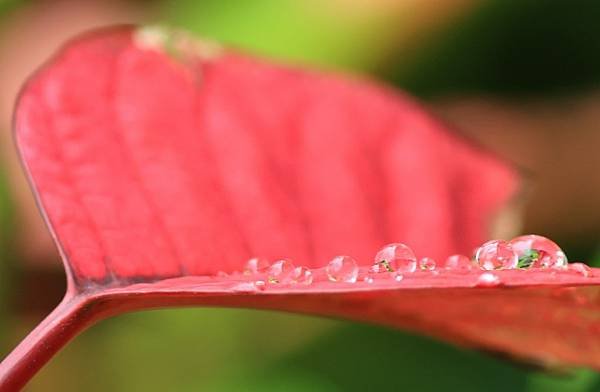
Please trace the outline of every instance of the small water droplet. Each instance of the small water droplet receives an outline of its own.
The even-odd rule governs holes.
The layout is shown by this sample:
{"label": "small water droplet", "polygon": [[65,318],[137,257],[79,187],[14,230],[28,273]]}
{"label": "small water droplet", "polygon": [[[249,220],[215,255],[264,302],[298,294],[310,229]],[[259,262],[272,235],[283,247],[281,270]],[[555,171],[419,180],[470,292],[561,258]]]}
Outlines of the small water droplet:
{"label": "small water droplet", "polygon": [[370,284],[374,283],[377,273],[375,273],[371,271],[367,271],[365,275],[362,277],[362,281],[366,283]]}
{"label": "small water droplet", "polygon": [[398,272],[394,272],[393,274],[392,272],[392,278],[397,282],[399,282],[403,280],[404,279],[404,275],[402,273]]}
{"label": "small water droplet", "polygon": [[419,266],[421,270],[427,271],[431,271],[435,270],[436,266],[436,262],[433,258],[425,257],[419,261]]}
{"label": "small water droplet", "polygon": [[508,269],[513,269],[517,267],[518,259],[517,255],[511,247],[510,244],[505,241],[499,240],[492,240],[485,243],[476,250],[475,259],[480,268],[485,270]]}
{"label": "small water droplet", "polygon": [[267,271],[270,265],[267,259],[259,257],[255,257],[248,260],[243,271],[244,275],[249,275],[263,273]]}
{"label": "small water droplet", "polygon": [[268,283],[278,283],[287,284],[293,282],[295,267],[290,259],[281,259],[274,262],[268,269]]}
{"label": "small water droplet", "polygon": [[228,274],[227,273],[222,271],[218,271],[216,275],[218,277],[223,278],[228,277]]}
{"label": "small water droplet", "polygon": [[415,272],[417,265],[417,260],[412,250],[406,245],[399,243],[394,243],[385,246],[376,255],[373,266],[371,267],[371,271],[377,273],[393,272],[397,271],[402,272]]}
{"label": "small water droplet", "polygon": [[348,256],[337,256],[332,259],[326,267],[326,273],[330,281],[337,282],[345,282],[352,283],[356,282],[358,275],[359,270],[356,261],[352,258]]}
{"label": "small water droplet", "polygon": [[496,286],[500,284],[500,279],[496,274],[489,272],[485,272],[480,275],[477,280],[477,286],[490,287]]}
{"label": "small water droplet", "polygon": [[258,289],[263,290],[265,289],[266,283],[264,280],[258,280],[254,282],[254,284]]}
{"label": "small water droplet", "polygon": [[447,257],[445,263],[444,268],[450,270],[458,270],[467,271],[472,269],[473,265],[472,261],[466,256],[458,254]]}
{"label": "small water droplet", "polygon": [[585,277],[589,277],[592,276],[593,272],[591,268],[585,264],[581,263],[571,263],[569,264],[568,265],[568,270],[571,271],[576,272],[580,274]]}
{"label": "small water droplet", "polygon": [[296,267],[293,273],[293,283],[308,285],[310,285],[313,281],[313,275],[312,271],[305,267]]}
{"label": "small water droplet", "polygon": [[509,243],[518,256],[518,265],[522,268],[565,268],[568,263],[565,255],[558,245],[549,239],[538,235],[524,235],[512,239]]}

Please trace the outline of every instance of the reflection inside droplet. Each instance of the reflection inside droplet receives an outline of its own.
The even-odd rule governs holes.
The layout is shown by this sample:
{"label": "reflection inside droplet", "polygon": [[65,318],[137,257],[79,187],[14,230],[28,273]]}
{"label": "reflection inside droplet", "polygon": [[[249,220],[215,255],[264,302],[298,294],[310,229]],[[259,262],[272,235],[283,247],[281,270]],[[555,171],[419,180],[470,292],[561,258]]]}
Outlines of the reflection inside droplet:
{"label": "reflection inside droplet", "polygon": [[291,260],[287,259],[281,259],[274,262],[268,269],[268,283],[278,283],[287,284],[292,282],[294,278],[295,267]]}
{"label": "reflection inside droplet", "polygon": [[270,265],[267,259],[259,257],[253,257],[247,261],[246,265],[245,265],[243,273],[246,275],[250,275],[255,274],[262,273],[266,272]]}
{"label": "reflection inside droplet", "polygon": [[564,268],[567,264],[567,259],[564,253],[556,243],[545,237],[537,235],[524,235],[512,239],[509,243],[518,256],[518,267],[523,268]]}
{"label": "reflection inside droplet", "polygon": [[352,258],[348,256],[337,256],[331,260],[326,267],[326,273],[330,281],[337,282],[345,282],[352,283],[356,282],[358,275],[359,270],[356,261]]}
{"label": "reflection inside droplet", "polygon": [[429,257],[423,257],[419,262],[419,268],[422,270],[427,271],[431,271],[435,270],[436,266],[436,263],[434,259]]}
{"label": "reflection inside droplet", "polygon": [[508,269],[513,269],[517,267],[518,259],[517,255],[506,241],[498,240],[493,240],[485,243],[476,250],[475,259],[480,268],[485,270]]}
{"label": "reflection inside droplet", "polygon": [[404,272],[415,272],[417,265],[417,260],[412,250],[406,245],[399,243],[395,243],[384,246],[375,257],[374,263],[370,271],[377,273],[393,272],[397,271]]}

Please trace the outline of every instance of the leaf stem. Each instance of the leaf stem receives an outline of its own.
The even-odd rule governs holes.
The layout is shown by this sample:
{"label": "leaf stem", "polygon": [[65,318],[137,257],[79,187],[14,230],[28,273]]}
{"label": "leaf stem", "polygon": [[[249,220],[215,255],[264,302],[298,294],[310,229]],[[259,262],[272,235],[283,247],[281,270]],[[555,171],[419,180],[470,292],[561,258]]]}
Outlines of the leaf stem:
{"label": "leaf stem", "polygon": [[17,391],[22,389],[25,385],[50,358],[71,339],[88,326],[95,321],[93,307],[88,304],[86,296],[73,296],[68,294],[61,303],[0,363],[0,391]]}

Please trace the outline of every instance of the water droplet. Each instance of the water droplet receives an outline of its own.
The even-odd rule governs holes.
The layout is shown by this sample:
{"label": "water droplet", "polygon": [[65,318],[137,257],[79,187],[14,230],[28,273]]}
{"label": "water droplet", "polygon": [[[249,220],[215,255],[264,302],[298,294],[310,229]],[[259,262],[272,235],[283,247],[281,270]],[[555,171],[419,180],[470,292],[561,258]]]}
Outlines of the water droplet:
{"label": "water droplet", "polygon": [[326,273],[329,279],[330,280],[336,282],[345,282],[352,283],[356,282],[358,275],[359,270],[356,261],[352,258],[348,256],[337,256],[332,259],[326,267]]}
{"label": "water droplet", "polygon": [[568,269],[569,271],[573,271],[578,273],[585,277],[589,277],[592,276],[593,272],[591,268],[585,264],[581,263],[571,263],[569,264],[568,265]]}
{"label": "water droplet", "polygon": [[228,277],[228,274],[226,272],[222,271],[218,271],[216,275],[218,277],[223,278]]}
{"label": "water droplet", "polygon": [[268,269],[268,283],[278,283],[287,284],[292,282],[294,278],[295,267],[290,259],[281,259],[274,262]]}
{"label": "water droplet", "polygon": [[265,289],[265,286],[266,284],[264,280],[258,280],[254,282],[254,284],[258,289],[263,290]]}
{"label": "water droplet", "polygon": [[537,235],[524,235],[512,239],[509,243],[518,256],[518,265],[522,268],[565,268],[568,264],[567,259],[564,253],[557,244],[547,238]]}
{"label": "water droplet", "polygon": [[495,274],[490,272],[486,272],[481,274],[478,278],[477,282],[477,286],[490,287],[496,286],[500,284],[500,278]]}
{"label": "water droplet", "polygon": [[296,267],[293,273],[293,283],[303,284],[306,285],[310,285],[313,281],[313,275],[312,271],[305,267]]}
{"label": "water droplet", "polygon": [[398,282],[402,281],[404,279],[404,275],[402,273],[398,272],[394,272],[393,274],[392,272],[392,276],[395,281]]}
{"label": "water droplet", "polygon": [[414,272],[417,266],[417,260],[412,250],[406,245],[399,243],[393,243],[382,248],[377,254],[374,261],[374,265],[371,267],[371,271],[376,273],[389,272],[393,272],[397,271],[402,272]]}
{"label": "water droplet", "polygon": [[373,276],[369,275],[368,275],[366,276],[365,276],[363,280],[366,283],[371,284],[375,281],[374,280]]}
{"label": "water droplet", "polygon": [[427,257],[423,257],[419,262],[419,266],[421,270],[429,271],[433,271],[436,267],[436,263],[434,259]]}
{"label": "water droplet", "polygon": [[457,254],[448,257],[445,262],[444,268],[451,270],[458,270],[467,271],[472,269],[473,265],[472,261],[466,256]]}
{"label": "water droplet", "polygon": [[249,275],[263,273],[267,271],[270,265],[267,259],[259,257],[255,257],[248,260],[245,266],[244,271],[244,275]]}
{"label": "water droplet", "polygon": [[517,267],[518,259],[517,255],[511,247],[510,244],[505,241],[499,240],[493,240],[485,243],[477,249],[475,259],[480,268],[485,270],[506,269],[513,269]]}

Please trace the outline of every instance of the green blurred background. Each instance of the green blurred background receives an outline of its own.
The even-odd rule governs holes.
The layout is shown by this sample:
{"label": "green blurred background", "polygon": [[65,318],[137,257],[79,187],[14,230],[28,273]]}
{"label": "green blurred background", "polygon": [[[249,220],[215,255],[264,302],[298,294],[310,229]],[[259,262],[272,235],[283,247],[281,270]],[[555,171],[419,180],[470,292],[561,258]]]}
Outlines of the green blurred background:
{"label": "green blurred background", "polygon": [[[119,1],[0,1],[0,159],[0,353],[5,354],[57,303],[65,287],[60,261],[37,212],[16,159],[10,135],[10,118],[15,95],[24,79],[67,38],[90,27],[114,23],[164,23],[181,27],[257,54],[308,67],[361,74],[404,89],[419,97],[450,127],[497,151],[523,169],[526,185],[522,201],[513,206],[508,225],[515,230],[546,235],[560,243],[571,258],[599,265],[600,179],[595,170],[600,164],[600,93],[600,2],[579,0],[393,0]],[[108,390],[179,391],[355,391],[376,390],[455,391],[599,391],[600,376],[587,369],[538,369],[485,354],[458,348],[413,334],[344,322],[278,313],[225,309],[187,309],[145,312],[122,316],[98,324],[73,341],[31,382],[28,391],[104,391]]]}

